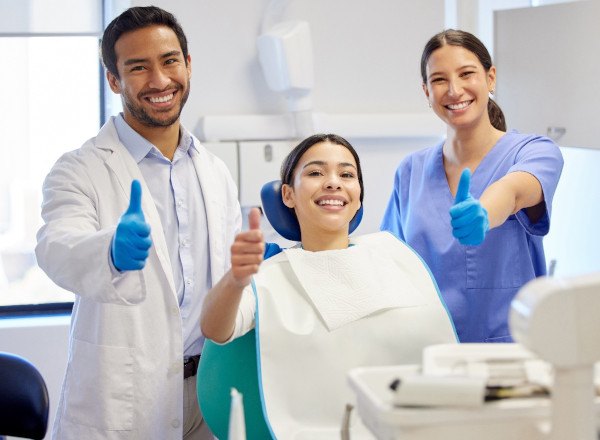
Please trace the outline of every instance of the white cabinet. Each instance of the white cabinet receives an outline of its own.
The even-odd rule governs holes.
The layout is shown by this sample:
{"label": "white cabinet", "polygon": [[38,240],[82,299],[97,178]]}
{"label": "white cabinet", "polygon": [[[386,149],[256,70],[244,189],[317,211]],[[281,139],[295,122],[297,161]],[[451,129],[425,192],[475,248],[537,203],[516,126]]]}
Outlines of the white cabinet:
{"label": "white cabinet", "polygon": [[515,128],[522,132],[547,134],[548,128],[566,128],[565,134],[557,140],[563,146],[591,147],[600,148],[600,123],[597,108],[600,97],[600,82],[597,77],[600,67],[600,1],[579,1],[569,3],[495,12],[495,61],[498,71],[497,95],[498,101],[506,116],[509,128]]}
{"label": "white cabinet", "polygon": [[230,172],[238,188],[239,188],[239,172],[238,155],[237,142],[202,142],[202,145],[208,150],[224,161]]}
{"label": "white cabinet", "polygon": [[240,202],[242,206],[260,206],[260,191],[263,185],[268,182],[280,178],[280,171],[281,165],[284,159],[297,143],[293,141],[254,141],[252,142],[239,142],[240,190]]}
{"label": "white cabinet", "polygon": [[600,67],[600,0],[574,2],[531,8],[495,12],[495,49],[498,80],[497,89],[498,101],[506,116],[509,128],[515,128],[522,132],[548,135],[548,129],[565,129],[564,135],[556,140],[562,148],[565,165],[554,199],[550,234],[544,239],[547,263],[556,262],[555,275],[564,276],[600,271],[600,233],[597,228],[600,215],[600,125],[597,108],[600,97],[600,82],[597,77]]}

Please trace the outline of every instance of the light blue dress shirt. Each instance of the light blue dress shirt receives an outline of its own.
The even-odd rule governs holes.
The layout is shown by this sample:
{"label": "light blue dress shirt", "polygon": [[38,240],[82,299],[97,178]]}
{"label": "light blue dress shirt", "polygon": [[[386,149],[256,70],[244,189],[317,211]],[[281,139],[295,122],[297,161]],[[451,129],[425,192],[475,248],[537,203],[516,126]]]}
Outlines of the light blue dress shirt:
{"label": "light blue dress shirt", "polygon": [[180,140],[172,161],[168,159],[152,144],[131,128],[125,121],[122,114],[114,120],[118,136],[138,165],[158,210],[168,248],[179,305],[183,331],[184,357],[200,354],[204,341],[200,330],[199,319],[203,300],[211,285],[209,246],[205,204],[202,191],[190,153],[190,148],[195,148],[192,136],[182,126]]}

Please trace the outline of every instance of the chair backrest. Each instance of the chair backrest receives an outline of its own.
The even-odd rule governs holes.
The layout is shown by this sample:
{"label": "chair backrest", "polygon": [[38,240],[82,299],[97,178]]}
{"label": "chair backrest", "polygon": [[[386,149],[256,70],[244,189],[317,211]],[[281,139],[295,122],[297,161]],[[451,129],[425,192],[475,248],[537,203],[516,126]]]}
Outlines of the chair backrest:
{"label": "chair backrest", "polygon": [[49,399],[45,381],[37,369],[30,362],[23,358],[9,353],[0,352],[0,435],[13,436],[34,439],[44,439],[47,430],[49,407]]}
{"label": "chair backrest", "polygon": [[[292,210],[284,204],[281,195],[281,180],[274,180],[263,185],[261,192],[261,199],[264,213],[272,226],[280,235],[289,240],[297,242],[301,240],[300,227],[297,219]],[[352,233],[359,225],[363,215],[363,208],[361,204],[361,207],[351,221],[349,227],[349,233]]]}

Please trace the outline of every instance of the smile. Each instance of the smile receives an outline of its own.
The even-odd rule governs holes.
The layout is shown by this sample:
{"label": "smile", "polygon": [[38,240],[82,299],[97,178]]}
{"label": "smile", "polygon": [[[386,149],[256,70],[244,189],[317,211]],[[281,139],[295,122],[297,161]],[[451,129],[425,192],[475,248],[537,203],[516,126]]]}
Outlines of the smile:
{"label": "smile", "polygon": [[474,100],[470,100],[468,101],[463,101],[455,104],[451,104],[444,106],[450,110],[461,110],[469,106],[473,101]]}
{"label": "smile", "polygon": [[348,203],[347,202],[340,200],[328,199],[324,199],[326,200],[320,200],[316,202],[319,206],[329,205],[334,206],[344,206]]}
{"label": "smile", "polygon": [[171,94],[159,97],[151,97],[147,98],[150,102],[155,103],[163,103],[168,102],[172,100],[174,96],[174,93],[171,93]]}

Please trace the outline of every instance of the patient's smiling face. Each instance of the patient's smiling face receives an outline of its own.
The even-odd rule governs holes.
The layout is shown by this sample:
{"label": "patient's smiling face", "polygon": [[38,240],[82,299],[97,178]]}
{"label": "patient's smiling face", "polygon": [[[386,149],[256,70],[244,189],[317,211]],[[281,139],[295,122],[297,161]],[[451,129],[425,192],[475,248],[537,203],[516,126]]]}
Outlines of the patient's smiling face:
{"label": "patient's smiling face", "polygon": [[323,141],[315,144],[302,155],[295,168],[292,185],[282,184],[282,195],[284,203],[289,207],[294,209],[300,225],[303,245],[307,250],[307,243],[319,242],[344,243],[345,248],[348,243],[348,231],[350,222],[360,207],[361,188],[359,183],[357,165],[353,155],[346,147],[327,141]]}

